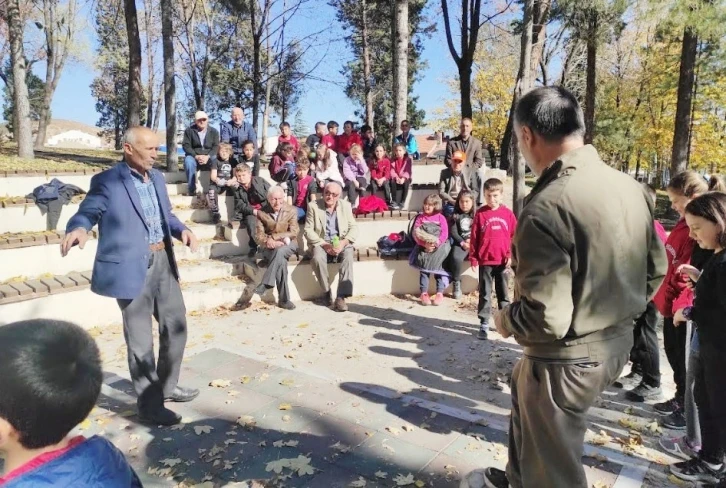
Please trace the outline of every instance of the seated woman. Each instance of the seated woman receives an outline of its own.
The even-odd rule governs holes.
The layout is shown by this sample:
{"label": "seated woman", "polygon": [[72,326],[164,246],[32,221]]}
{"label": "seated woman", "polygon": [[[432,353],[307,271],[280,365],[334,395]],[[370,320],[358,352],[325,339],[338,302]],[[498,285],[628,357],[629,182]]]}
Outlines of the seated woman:
{"label": "seated woman", "polygon": [[470,238],[476,210],[474,203],[475,198],[473,192],[466,190],[462,190],[459,194],[455,203],[454,211],[449,220],[449,234],[453,241],[451,251],[449,255],[449,268],[451,272],[453,283],[453,298],[458,300],[462,297],[461,284],[461,275],[464,262],[468,259],[470,244]]}
{"label": "seated woman", "polygon": [[363,157],[362,147],[357,144],[353,144],[350,148],[349,155],[345,160],[343,164],[343,174],[345,182],[345,188],[348,194],[348,199],[354,210],[357,206],[357,197],[362,196],[368,186],[370,178],[370,173]]}
{"label": "seated woman", "polygon": [[318,187],[322,189],[327,182],[333,181],[337,182],[342,186],[344,185],[344,181],[339,169],[337,155],[333,150],[329,148],[324,144],[320,144],[316,149],[316,162],[314,168],[315,177],[318,183]]}
{"label": "seated woman", "polygon": [[277,285],[279,297],[278,307],[288,310],[293,310],[296,306],[289,300],[288,275],[288,260],[298,249],[297,239],[299,230],[297,210],[291,205],[287,204],[285,191],[279,186],[274,186],[269,189],[266,204],[257,212],[256,235],[255,239],[259,246],[257,255],[268,262],[267,268],[259,285],[255,288],[247,287],[237,303],[238,307],[247,305],[255,294],[261,296],[270,289]]}

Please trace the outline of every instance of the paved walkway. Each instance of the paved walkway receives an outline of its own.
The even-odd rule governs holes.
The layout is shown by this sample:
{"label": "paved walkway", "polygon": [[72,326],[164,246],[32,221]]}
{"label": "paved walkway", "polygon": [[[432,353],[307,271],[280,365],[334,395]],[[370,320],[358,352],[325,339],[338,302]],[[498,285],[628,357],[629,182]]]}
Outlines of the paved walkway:
{"label": "paved walkway", "polygon": [[[487,342],[475,340],[476,322],[472,297],[457,305],[450,299],[441,307],[422,308],[409,297],[364,297],[351,301],[349,313],[339,314],[312,303],[302,303],[291,313],[260,303],[245,311],[216,310],[190,317],[190,335],[182,376],[183,385],[201,388],[200,398],[188,404],[170,406],[185,417],[182,428],[149,428],[137,424],[125,360],[125,350],[119,326],[93,330],[103,352],[107,377],[99,406],[82,426],[84,435],[102,432],[127,454],[147,486],[261,486],[316,487],[379,486],[457,487],[461,476],[470,470],[490,465],[505,466],[509,400],[508,375],[521,350],[515,342],[497,337]],[[668,479],[664,465],[675,460],[657,450],[656,416],[649,406],[628,404],[619,390],[608,390],[591,413],[591,430],[583,459],[591,487],[676,486]]]}

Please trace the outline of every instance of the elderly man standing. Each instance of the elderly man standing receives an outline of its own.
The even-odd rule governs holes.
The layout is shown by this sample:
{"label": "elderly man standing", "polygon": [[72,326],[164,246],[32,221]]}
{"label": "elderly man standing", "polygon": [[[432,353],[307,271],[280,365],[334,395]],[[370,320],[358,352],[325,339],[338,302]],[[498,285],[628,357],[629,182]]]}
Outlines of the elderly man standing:
{"label": "elderly man standing", "polygon": [[253,289],[246,289],[238,301],[236,306],[243,306],[249,303],[254,294],[261,296],[277,284],[279,298],[278,307],[288,310],[293,310],[296,306],[289,300],[288,273],[288,260],[297,250],[297,237],[299,229],[297,220],[298,216],[296,208],[286,202],[286,192],[279,186],[275,186],[268,189],[267,202],[257,213],[256,235],[255,240],[259,246],[257,255],[267,261],[268,266],[259,285]]}
{"label": "elderly man standing", "polygon": [[221,124],[220,131],[221,142],[230,143],[233,147],[234,157],[240,161],[244,161],[243,152],[243,145],[245,141],[252,141],[256,152],[258,148],[257,137],[254,129],[252,125],[244,121],[244,113],[241,108],[237,107],[232,109],[231,120]]}
{"label": "elderly man standing", "polygon": [[468,181],[471,177],[472,173],[478,173],[479,185],[477,189],[479,196],[477,203],[481,204],[483,196],[483,183],[485,180],[486,167],[482,153],[482,145],[481,141],[472,135],[473,125],[471,118],[463,118],[460,123],[460,134],[450,139],[447,143],[444,163],[447,168],[451,167],[454,154],[458,152],[464,153],[466,157],[466,163],[464,169]]}
{"label": "elderly man standing", "polygon": [[[174,216],[162,173],[152,168],[156,158],[158,142],[154,133],[148,128],[137,127],[127,130],[123,147],[125,160],[92,178],[89,192],[81,204],[78,213],[70,219],[61,247],[61,254],[65,257],[75,244],[83,249],[91,229],[98,223],[99,239],[90,290],[100,295],[115,298],[121,310],[131,378],[136,393],[139,417],[142,422],[154,425],[173,425],[182,420],[180,416],[164,407],[164,401],[188,402],[199,394],[199,390],[182,388],[177,385],[187,336],[185,309],[174,252],[172,237],[180,240],[194,252],[198,246],[196,236]],[[159,358],[155,365],[152,329],[152,314],[159,324]]]}
{"label": "elderly man standing", "polygon": [[582,461],[587,411],[604,389],[617,379],[628,359],[633,340],[634,319],[641,315],[666,274],[666,254],[653,226],[653,202],[633,178],[604,164],[594,147],[584,144],[584,116],[574,96],[562,87],[542,87],[525,94],[515,108],[515,129],[521,152],[538,179],[521,212],[513,244],[516,300],[494,317],[497,330],[504,338],[511,336],[524,348],[523,356],[514,367],[511,379],[512,407],[509,434],[509,458],[506,473],[493,468],[486,469],[488,487],[584,488],[588,486]]}
{"label": "elderly man standing", "polygon": [[220,140],[220,136],[216,129],[209,126],[207,113],[198,110],[195,115],[195,123],[185,130],[182,145],[185,153],[184,166],[187,178],[188,188],[188,195],[192,196],[196,194],[196,179],[197,169],[202,168],[209,171],[213,159],[216,159],[218,152]]}
{"label": "elderly man standing", "polygon": [[[324,186],[323,199],[309,203],[304,230],[305,236],[312,251],[312,266],[319,283],[325,294],[327,304],[333,307],[335,311],[343,312],[348,310],[345,299],[353,295],[353,265],[355,257],[353,245],[358,235],[357,223],[353,215],[350,203],[340,199],[343,189],[340,183],[332,181]],[[340,263],[339,280],[337,295],[334,301],[330,283],[330,277],[327,267],[328,263]]]}

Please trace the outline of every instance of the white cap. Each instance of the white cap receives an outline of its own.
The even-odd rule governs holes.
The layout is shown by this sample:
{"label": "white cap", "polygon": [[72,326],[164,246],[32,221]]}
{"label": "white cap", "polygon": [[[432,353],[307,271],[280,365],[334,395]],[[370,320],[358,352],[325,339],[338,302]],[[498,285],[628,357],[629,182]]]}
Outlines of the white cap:
{"label": "white cap", "polygon": [[195,114],[194,120],[196,121],[202,119],[207,119],[209,118],[205,111],[197,111]]}

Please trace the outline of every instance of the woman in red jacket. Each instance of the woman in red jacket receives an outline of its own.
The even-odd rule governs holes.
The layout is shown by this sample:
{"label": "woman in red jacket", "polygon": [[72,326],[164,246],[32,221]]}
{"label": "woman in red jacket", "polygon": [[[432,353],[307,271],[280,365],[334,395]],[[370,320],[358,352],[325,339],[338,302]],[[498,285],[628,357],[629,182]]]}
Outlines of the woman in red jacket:
{"label": "woman in red jacket", "polygon": [[679,266],[690,263],[695,243],[689,235],[690,231],[684,219],[685,209],[689,202],[709,190],[708,185],[702,176],[692,171],[685,171],[672,178],[666,190],[673,209],[678,212],[680,219],[666,241],[666,250],[669,262],[665,279],[653,300],[658,310],[664,317],[663,333],[666,356],[673,371],[676,393],[673,399],[653,405],[656,412],[665,415],[683,415],[686,374],[685,354],[687,337],[683,309],[693,305],[693,290],[688,286],[689,278],[677,272]]}

